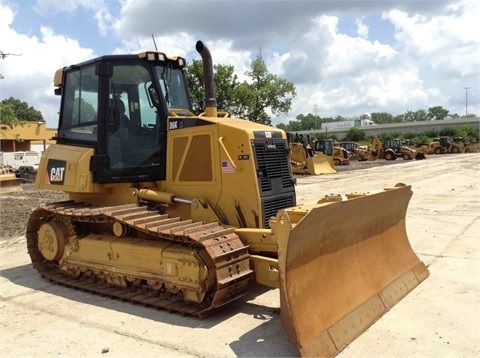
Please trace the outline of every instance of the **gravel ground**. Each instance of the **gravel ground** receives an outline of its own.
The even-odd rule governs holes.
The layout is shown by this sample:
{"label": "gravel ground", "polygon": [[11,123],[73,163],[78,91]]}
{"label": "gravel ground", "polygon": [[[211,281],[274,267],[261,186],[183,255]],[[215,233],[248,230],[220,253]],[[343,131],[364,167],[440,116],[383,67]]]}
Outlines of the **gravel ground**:
{"label": "gravel ground", "polygon": [[2,209],[0,213],[0,240],[2,241],[25,235],[27,223],[31,210],[43,203],[66,200],[68,197],[65,193],[57,191],[41,190],[36,190],[33,183],[26,183],[22,185],[22,191],[12,193],[8,193],[0,195],[0,206]]}

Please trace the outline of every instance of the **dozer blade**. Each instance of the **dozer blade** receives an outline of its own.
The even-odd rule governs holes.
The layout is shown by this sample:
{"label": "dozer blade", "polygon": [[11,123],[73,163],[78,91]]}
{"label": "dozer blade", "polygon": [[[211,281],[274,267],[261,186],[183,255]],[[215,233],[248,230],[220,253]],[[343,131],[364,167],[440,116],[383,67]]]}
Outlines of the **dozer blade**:
{"label": "dozer blade", "polygon": [[22,191],[21,182],[23,181],[20,179],[16,178],[15,174],[11,173],[13,174],[1,174],[0,177],[0,193],[3,193],[2,194],[15,192]]}
{"label": "dozer blade", "polygon": [[318,154],[313,157],[307,157],[307,172],[312,175],[327,174],[332,174],[337,172],[334,167],[334,165],[332,157],[322,154]]}
{"label": "dozer blade", "polygon": [[300,206],[280,211],[272,228],[278,236],[282,325],[292,341],[296,344],[302,356],[334,356],[370,326],[375,321],[429,275],[428,270],[412,250],[407,237],[405,223],[407,207],[412,194],[410,187],[404,185],[379,193],[360,196],[345,201],[329,202],[309,207]]}

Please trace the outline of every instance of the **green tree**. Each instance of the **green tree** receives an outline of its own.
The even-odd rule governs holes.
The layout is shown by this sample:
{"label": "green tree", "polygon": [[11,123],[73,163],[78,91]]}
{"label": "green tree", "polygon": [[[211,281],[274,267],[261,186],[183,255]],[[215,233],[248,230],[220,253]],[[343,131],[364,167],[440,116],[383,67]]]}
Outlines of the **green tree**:
{"label": "green tree", "polygon": [[442,106],[435,106],[429,108],[427,114],[428,119],[433,120],[442,120],[446,117],[448,116],[449,112],[446,108],[445,110]]}
{"label": "green tree", "polygon": [[310,113],[306,115],[301,114],[296,117],[296,120],[301,123],[300,124],[301,130],[307,130],[320,129],[322,121],[321,118]]}
{"label": "green tree", "polygon": [[478,127],[470,125],[465,125],[457,129],[457,136],[461,136],[466,138],[474,142],[479,142],[480,136],[480,130]]}
{"label": "green tree", "polygon": [[10,126],[8,127],[12,128],[17,125],[21,123],[20,122],[15,115],[15,110],[13,105],[9,103],[3,103],[3,101],[0,105],[0,124]]}
{"label": "green tree", "polygon": [[187,64],[185,72],[188,86],[192,102],[193,111],[196,113],[200,113],[204,111],[205,107],[204,104],[205,96],[203,74],[203,68],[202,61],[198,60],[193,60],[192,64]]}
{"label": "green tree", "polygon": [[[234,73],[234,66],[214,65],[214,79],[216,91],[217,107],[221,110],[226,110],[233,116],[247,119],[264,124],[271,124],[271,116],[286,113],[290,110],[292,100],[296,94],[294,84],[269,73],[263,60],[260,55],[251,64],[251,70],[245,73],[252,80],[239,83],[238,78]],[[200,60],[195,60],[187,66],[187,79],[193,103],[193,110],[198,113],[204,111],[204,100],[203,65]]]}
{"label": "green tree", "polygon": [[415,145],[419,145],[428,144],[430,141],[429,137],[425,135],[421,134],[421,135],[416,136],[411,139],[412,143]]}
{"label": "green tree", "polygon": [[439,133],[440,136],[446,136],[455,137],[457,134],[457,132],[455,128],[449,127],[447,127],[439,131]]}
{"label": "green tree", "polygon": [[[293,131],[299,131],[303,130],[301,121],[293,120],[292,121],[288,121],[290,122],[286,125],[286,131],[290,132]],[[279,126],[276,127],[280,128]]]}
{"label": "green tree", "polygon": [[250,82],[244,82],[237,87],[237,102],[235,114],[241,117],[260,123],[271,125],[271,115],[279,115],[283,113],[287,114],[291,107],[291,100],[296,96],[295,86],[290,82],[275,75],[269,73],[263,59],[260,54],[251,64],[251,70],[244,73],[251,78]]}
{"label": "green tree", "polygon": [[2,100],[2,104],[11,104],[14,109],[14,114],[18,121],[33,121],[37,122],[40,121],[44,121],[44,118],[41,112],[37,110],[33,107],[28,105],[28,103],[19,100],[12,97]]}
{"label": "green tree", "polygon": [[404,120],[406,122],[414,122],[415,120],[415,116],[413,111],[408,111],[403,114]]}
{"label": "green tree", "polygon": [[356,141],[361,141],[365,140],[366,136],[364,131],[361,129],[357,127],[352,127],[347,133],[345,137],[345,140],[349,141],[353,141],[358,142]]}
{"label": "green tree", "polygon": [[418,110],[414,112],[413,115],[414,122],[422,121],[426,121],[428,120],[428,116],[427,111],[423,110]]}
{"label": "green tree", "polygon": [[[237,75],[234,74],[234,67],[219,64],[214,66],[214,81],[216,93],[217,106],[219,110],[224,110],[232,113],[235,103],[235,89],[239,84],[237,81]],[[200,113],[205,110],[205,105],[204,101],[205,97],[204,87],[203,64],[201,60],[194,60],[191,65],[187,65],[186,75],[192,100],[193,112]]]}
{"label": "green tree", "polygon": [[384,124],[393,123],[393,117],[391,114],[384,112],[373,112],[375,113],[371,113],[371,119],[377,124]]}

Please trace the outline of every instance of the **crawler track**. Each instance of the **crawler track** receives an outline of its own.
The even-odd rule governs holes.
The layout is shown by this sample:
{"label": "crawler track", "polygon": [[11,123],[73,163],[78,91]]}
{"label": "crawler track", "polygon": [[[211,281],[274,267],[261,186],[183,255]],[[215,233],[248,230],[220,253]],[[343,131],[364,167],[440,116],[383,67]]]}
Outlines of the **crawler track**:
{"label": "crawler track", "polygon": [[[180,220],[135,204],[105,207],[95,207],[72,201],[63,201],[44,205],[31,213],[27,228],[27,237],[28,251],[34,266],[40,275],[56,283],[160,309],[201,317],[205,317],[230,302],[244,295],[247,291],[248,285],[253,273],[250,268],[248,251],[232,228],[225,228],[217,223],[192,222],[191,220]],[[77,235],[81,246],[82,235],[78,227],[110,227],[117,223],[128,230],[128,236],[137,237],[144,239],[176,242],[184,246],[203,247],[209,256],[210,264],[215,272],[215,287],[206,296],[202,303],[194,303],[179,299],[179,297],[163,290],[153,290],[145,285],[139,284],[123,287],[112,285],[96,275],[84,275],[72,276],[60,269],[58,262],[46,260],[38,246],[38,232],[41,225],[51,221],[63,222],[68,229],[68,236]]]}

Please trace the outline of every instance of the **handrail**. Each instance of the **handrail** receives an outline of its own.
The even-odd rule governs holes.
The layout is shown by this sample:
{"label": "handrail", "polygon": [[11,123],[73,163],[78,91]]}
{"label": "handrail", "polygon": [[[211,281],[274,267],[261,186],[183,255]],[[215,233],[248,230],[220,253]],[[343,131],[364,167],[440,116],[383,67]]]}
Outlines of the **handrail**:
{"label": "handrail", "polygon": [[233,160],[227,150],[223,142],[223,137],[219,137],[219,142],[226,155],[232,166],[235,170],[241,171],[235,164]]}

